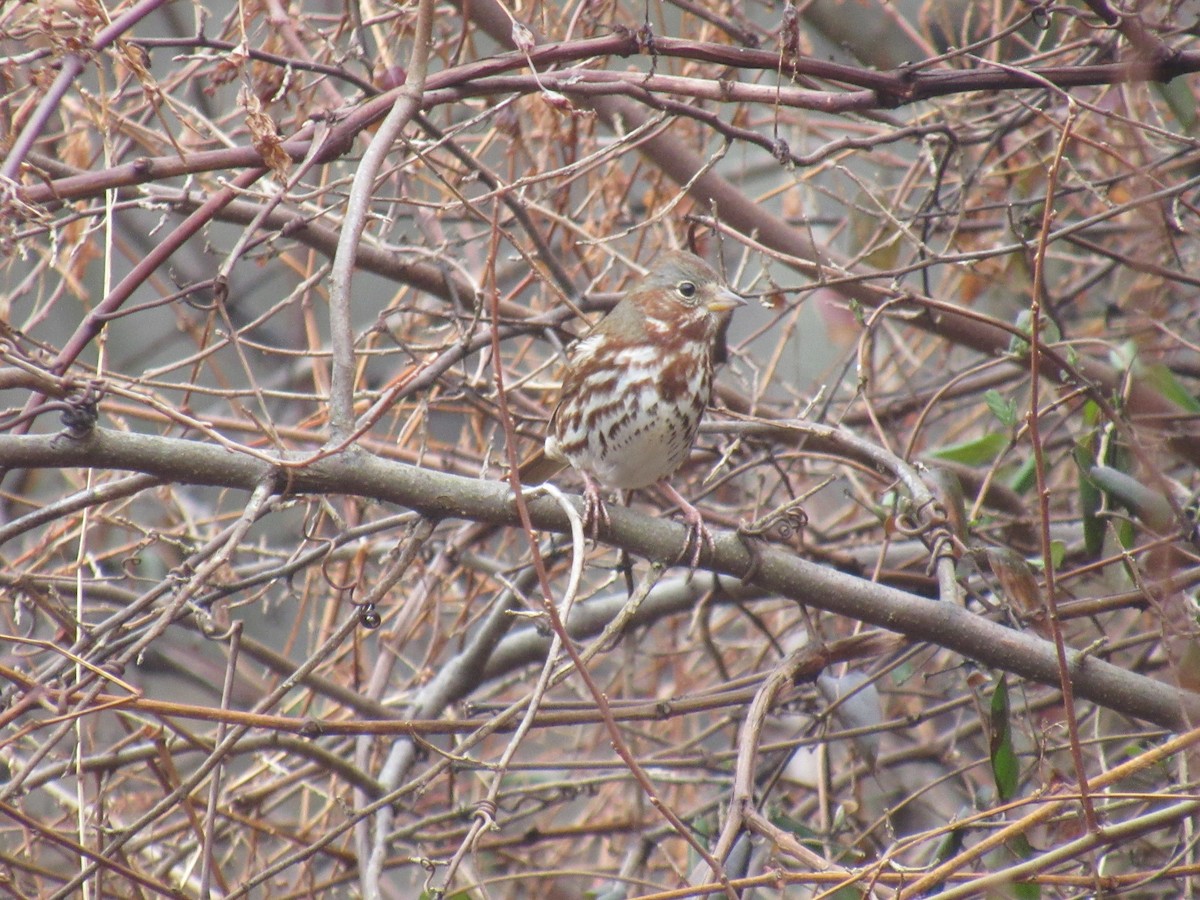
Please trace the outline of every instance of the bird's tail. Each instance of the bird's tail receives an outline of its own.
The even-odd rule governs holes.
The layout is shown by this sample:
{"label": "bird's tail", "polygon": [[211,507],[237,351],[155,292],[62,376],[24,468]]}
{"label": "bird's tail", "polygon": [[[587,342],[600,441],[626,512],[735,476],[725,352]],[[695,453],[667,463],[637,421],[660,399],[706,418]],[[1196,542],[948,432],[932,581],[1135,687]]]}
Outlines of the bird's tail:
{"label": "bird's tail", "polygon": [[523,460],[518,469],[521,484],[528,486],[535,486],[544,483],[564,468],[565,464],[546,455],[544,449],[540,448]]}

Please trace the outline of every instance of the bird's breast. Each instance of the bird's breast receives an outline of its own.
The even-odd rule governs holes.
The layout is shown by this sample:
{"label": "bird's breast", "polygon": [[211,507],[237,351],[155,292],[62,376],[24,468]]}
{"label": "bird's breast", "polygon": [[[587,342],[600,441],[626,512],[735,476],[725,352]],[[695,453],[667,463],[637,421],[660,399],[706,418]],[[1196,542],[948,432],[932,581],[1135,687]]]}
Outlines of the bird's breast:
{"label": "bird's breast", "polygon": [[601,483],[613,488],[634,489],[648,486],[672,474],[686,460],[711,393],[712,369],[707,345],[692,344],[669,351],[650,342],[592,349],[582,367],[576,356],[570,392],[562,397],[546,447],[548,453],[595,477]]}

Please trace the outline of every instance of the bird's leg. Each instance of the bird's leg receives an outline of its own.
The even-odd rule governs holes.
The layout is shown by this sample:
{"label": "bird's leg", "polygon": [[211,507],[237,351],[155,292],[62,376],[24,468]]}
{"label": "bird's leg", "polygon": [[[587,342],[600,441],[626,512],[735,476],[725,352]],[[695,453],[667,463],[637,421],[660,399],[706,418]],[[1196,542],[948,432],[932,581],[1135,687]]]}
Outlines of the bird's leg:
{"label": "bird's leg", "polygon": [[607,530],[610,523],[601,492],[601,486],[590,474],[583,472],[585,482],[584,499],[583,525],[585,533],[594,539],[598,539],[601,526]]}
{"label": "bird's leg", "polygon": [[710,553],[714,551],[714,542],[711,534],[704,524],[701,512],[674,489],[666,480],[659,482],[658,486],[668,498],[678,506],[689,529],[688,538],[678,561],[682,562],[686,559],[692,569],[698,567],[705,545],[709,548]]}

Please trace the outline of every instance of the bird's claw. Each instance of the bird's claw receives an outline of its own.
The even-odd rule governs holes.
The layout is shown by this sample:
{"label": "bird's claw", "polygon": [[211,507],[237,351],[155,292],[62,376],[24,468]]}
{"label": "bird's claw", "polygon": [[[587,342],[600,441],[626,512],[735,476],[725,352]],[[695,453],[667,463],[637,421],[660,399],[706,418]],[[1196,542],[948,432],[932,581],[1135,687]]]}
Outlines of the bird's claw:
{"label": "bird's claw", "polygon": [[715,546],[712,534],[704,524],[699,512],[693,507],[692,512],[696,513],[695,518],[685,515],[688,528],[686,541],[680,554],[676,561],[679,565],[686,561],[690,569],[696,569],[699,565],[706,546],[711,557],[715,552]]}
{"label": "bird's claw", "polygon": [[680,565],[686,561],[692,570],[699,566],[706,545],[711,557],[715,552],[715,545],[712,535],[705,525],[700,511],[683,497],[670,484],[660,481],[660,487],[667,496],[678,505],[688,526],[688,537],[676,562]]}
{"label": "bird's claw", "polygon": [[607,531],[611,525],[599,484],[589,477],[586,481],[584,495],[583,524],[584,532],[594,540],[598,539],[602,530]]}

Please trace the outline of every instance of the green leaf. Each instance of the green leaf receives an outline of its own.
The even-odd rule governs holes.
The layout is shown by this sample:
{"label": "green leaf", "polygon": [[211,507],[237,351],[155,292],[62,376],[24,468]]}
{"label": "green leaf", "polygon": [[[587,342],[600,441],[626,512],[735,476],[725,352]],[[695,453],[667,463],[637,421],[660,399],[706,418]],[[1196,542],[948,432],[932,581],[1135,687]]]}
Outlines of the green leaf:
{"label": "green leaf", "polygon": [[1116,533],[1118,542],[1123,549],[1130,550],[1135,546],[1136,540],[1136,536],[1132,522],[1126,519],[1117,520],[1116,527]]}
{"label": "green leaf", "polygon": [[1121,372],[1131,370],[1138,358],[1137,345],[1132,341],[1126,341],[1121,344],[1110,349],[1109,356],[1111,366]]}
{"label": "green leaf", "polygon": [[[814,850],[822,851],[826,848],[825,840],[821,832],[815,830],[803,822],[772,807],[768,812],[768,818],[771,823],[780,829],[791,833],[798,839],[800,843]],[[861,848],[847,846],[839,849],[835,854],[836,859],[843,862],[850,862],[856,865],[862,863],[865,859]]]}
{"label": "green leaf", "polygon": [[848,302],[848,306],[857,324],[864,327],[866,321],[866,315],[865,308],[860,301],[851,298]]}
{"label": "green leaf", "polygon": [[1192,92],[1191,86],[1186,79],[1175,79],[1169,82],[1154,84],[1151,88],[1160,95],[1185,131],[1190,131],[1194,129],[1197,118],[1196,99]]}
{"label": "green leaf", "polygon": [[1082,528],[1086,553],[1091,558],[1097,558],[1103,550],[1104,524],[1098,515],[1102,500],[1102,493],[1088,475],[1092,463],[1093,455],[1090,446],[1092,442],[1092,437],[1085,437],[1077,440],[1073,453],[1078,472],[1078,484],[1079,504],[1082,515]]}
{"label": "green leaf", "polygon": [[[1047,317],[1042,315],[1040,322],[1039,342],[1043,345],[1055,343],[1061,340],[1061,333],[1056,323]],[[1016,335],[1010,335],[1008,353],[1019,358],[1027,358],[1029,351],[1029,341]],[[1032,310],[1023,309],[1018,315],[1014,325],[1023,335],[1030,335],[1033,318]]]}
{"label": "green leaf", "polygon": [[1194,413],[1200,413],[1200,401],[1180,383],[1173,372],[1168,367],[1161,365],[1155,365],[1148,368],[1144,374],[1147,380],[1167,399],[1189,412]]}
{"label": "green leaf", "polygon": [[980,466],[992,463],[1010,444],[1007,436],[998,432],[992,432],[981,437],[932,450],[927,455],[936,458],[971,466]]}
{"label": "green leaf", "polygon": [[1036,485],[1036,458],[1030,455],[1008,479],[1008,486],[1014,491],[1020,494],[1025,493]]}
{"label": "green leaf", "polygon": [[999,798],[1003,801],[1011,800],[1016,796],[1019,785],[1020,766],[1012,742],[1012,734],[1009,699],[1006,676],[1002,674],[992,694],[990,713],[991,736],[990,741],[990,753],[993,775]]}
{"label": "green leaf", "polygon": [[820,833],[801,821],[783,813],[775,813],[769,816],[769,821],[775,826],[796,836],[801,842],[816,848],[821,848],[823,842]]}
{"label": "green leaf", "polygon": [[832,900],[861,900],[865,895],[862,889],[850,885],[837,889],[832,893],[822,896],[827,896]]}
{"label": "green leaf", "polygon": [[941,863],[954,857],[961,851],[965,844],[966,831],[962,828],[952,827],[937,846],[934,856],[934,863]]}
{"label": "green leaf", "polygon": [[[1041,894],[1039,885],[1035,883],[1023,882],[1011,882],[1003,888],[997,896],[1004,897],[1008,900],[1039,900]],[[1034,856],[1035,852],[1026,835],[1018,834],[1006,842],[1005,847],[1013,856],[1020,860],[1027,860]]]}
{"label": "green leaf", "polygon": [[1017,425],[1017,403],[1015,399],[1005,397],[993,388],[985,392],[984,398],[985,402],[993,414],[1002,424],[1011,429]]}
{"label": "green leaf", "polygon": [[1059,343],[1062,339],[1062,334],[1056,322],[1049,318],[1044,318],[1041,324],[1041,330],[1040,339],[1043,344]]}
{"label": "green leaf", "polygon": [[[1014,335],[1010,335],[1007,352],[1011,355],[1021,359],[1027,358],[1029,353],[1029,343],[1027,339]],[[1032,319],[1032,314],[1030,310],[1024,309],[1018,315],[1015,325],[1022,335],[1026,335],[1030,333],[1029,325]]]}
{"label": "green leaf", "polygon": [[1175,518],[1170,503],[1160,492],[1144,485],[1129,475],[1109,466],[1091,466],[1089,476],[1096,485],[1115,502],[1128,509],[1151,529],[1165,534],[1174,528]]}
{"label": "green leaf", "polygon": [[[1015,882],[1009,886],[1011,891],[1010,896],[1016,900],[1038,900],[1041,896],[1040,887],[1037,883],[1023,882]],[[1018,835],[1010,845],[1010,849],[1023,860],[1033,857],[1033,850],[1023,835]],[[1020,852],[1020,848],[1012,847],[1012,844],[1019,843],[1024,845],[1024,852]]]}

